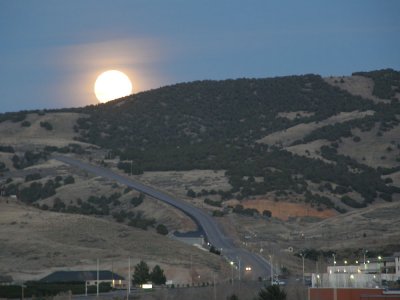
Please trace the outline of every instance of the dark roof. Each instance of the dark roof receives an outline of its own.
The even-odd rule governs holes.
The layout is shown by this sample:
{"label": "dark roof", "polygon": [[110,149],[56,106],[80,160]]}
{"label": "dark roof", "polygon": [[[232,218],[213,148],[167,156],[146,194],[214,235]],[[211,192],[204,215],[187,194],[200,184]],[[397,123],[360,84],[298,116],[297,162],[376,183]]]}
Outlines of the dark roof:
{"label": "dark roof", "polygon": [[172,234],[176,237],[189,238],[198,238],[203,237],[203,235],[202,231],[196,230],[197,231],[183,232],[184,233],[176,231]]}
{"label": "dark roof", "polygon": [[13,279],[11,276],[7,275],[0,275],[0,282],[3,283],[10,283],[14,280]]}
{"label": "dark roof", "polygon": [[[40,280],[40,282],[52,283],[57,282],[82,282],[90,280],[97,280],[97,271],[56,271],[45,277]],[[103,270],[99,272],[99,280],[111,280],[113,279],[118,280],[124,280],[124,278],[115,273],[108,271]]]}

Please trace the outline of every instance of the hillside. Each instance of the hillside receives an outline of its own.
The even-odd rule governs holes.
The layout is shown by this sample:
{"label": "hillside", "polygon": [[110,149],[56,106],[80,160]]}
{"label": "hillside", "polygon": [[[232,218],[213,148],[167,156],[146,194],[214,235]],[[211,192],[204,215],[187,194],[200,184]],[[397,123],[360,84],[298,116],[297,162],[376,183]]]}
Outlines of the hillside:
{"label": "hillside", "polygon": [[[240,199],[272,192],[286,195],[290,198],[305,201],[322,208],[334,208],[340,212],[362,207],[379,200],[390,201],[399,197],[400,143],[399,137],[400,93],[400,73],[389,69],[380,71],[357,73],[350,77],[324,79],[316,75],[310,75],[260,79],[244,79],[220,81],[202,81],[175,85],[135,95],[103,105],[77,110],[90,116],[78,120],[79,140],[110,149],[110,155],[119,156],[121,160],[132,160],[136,175],[145,171],[206,169],[225,170],[232,188],[222,199],[236,198]],[[128,170],[129,165],[121,163],[120,168]]]}
{"label": "hillside", "polygon": [[[27,211],[52,219],[62,216],[68,225],[82,220],[99,223],[100,228],[108,227],[107,238],[120,230],[127,230],[140,239],[146,234],[153,247],[136,249],[138,255],[164,264],[169,258],[158,252],[157,247],[162,247],[167,239],[156,232],[188,231],[194,228],[192,220],[176,209],[110,181],[96,177],[53,160],[52,155],[68,155],[112,169],[191,203],[213,214],[235,241],[258,252],[261,244],[273,252],[290,246],[297,250],[305,247],[321,249],[370,247],[385,249],[398,246],[399,234],[390,230],[380,236],[376,229],[381,230],[391,222],[397,224],[397,217],[392,215],[386,219],[385,211],[398,208],[400,194],[400,72],[389,69],[371,72],[359,72],[347,77],[322,78],[317,75],[310,75],[260,79],[245,79],[183,83],[137,94],[104,104],[82,108],[46,111],[24,111],[0,115],[0,191],[2,196],[10,197],[16,195],[21,213],[1,224],[2,233],[18,228],[26,235],[37,227],[25,226]],[[74,265],[91,267],[91,262],[86,262],[85,237],[76,242],[71,236],[66,243],[73,242],[80,250]],[[45,269],[44,263],[25,252],[19,255],[35,267],[41,265]],[[296,270],[299,261],[291,254],[285,254],[283,262]],[[368,238],[359,234],[345,240],[342,232],[355,231],[362,227]],[[316,241],[321,226],[323,236],[329,236],[329,245]],[[199,254],[199,264],[205,263],[209,253]],[[11,235],[2,238],[13,248]],[[126,255],[125,247],[115,255],[120,258]],[[306,235],[306,240],[297,238],[299,231]],[[64,243],[50,238],[49,244]],[[5,261],[12,252],[4,253]],[[93,249],[93,254],[100,253],[100,249]],[[183,261],[183,268],[188,268],[187,261]],[[114,251],[109,246],[104,253]]]}
{"label": "hillside", "polygon": [[92,270],[96,268],[96,258],[100,259],[102,268],[112,270],[125,277],[127,273],[127,259],[131,255],[133,266],[143,259],[151,265],[160,264],[165,269],[167,277],[176,282],[187,282],[191,276],[186,267],[190,262],[190,256],[196,273],[201,274],[203,280],[211,280],[209,276],[210,270],[219,270],[220,261],[218,257],[182,243],[178,243],[166,237],[99,218],[81,215],[60,213],[40,210],[26,205],[14,199],[5,199],[0,197],[0,268],[3,274],[11,274],[15,280],[38,279],[53,271],[70,269],[79,270]]}

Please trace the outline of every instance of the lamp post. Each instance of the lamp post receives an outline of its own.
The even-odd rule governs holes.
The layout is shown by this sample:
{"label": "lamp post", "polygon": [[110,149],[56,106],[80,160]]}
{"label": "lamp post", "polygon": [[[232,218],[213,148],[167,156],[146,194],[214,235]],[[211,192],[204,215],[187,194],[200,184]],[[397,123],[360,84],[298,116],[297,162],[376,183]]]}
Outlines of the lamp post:
{"label": "lamp post", "polygon": [[382,283],[382,278],[381,267],[381,263],[382,257],[380,256],[378,256],[378,266],[380,281],[380,286]]}
{"label": "lamp post", "polygon": [[363,251],[363,256],[364,260],[363,261],[364,265],[364,269],[365,269],[366,261],[366,253],[369,251],[365,249]]}
{"label": "lamp post", "polygon": [[301,252],[300,255],[302,258],[302,277],[303,285],[305,285],[305,269],[304,265],[305,253],[303,252]]}
{"label": "lamp post", "polygon": [[271,285],[273,285],[273,256],[271,255],[269,255],[270,259],[271,273]]}
{"label": "lamp post", "polygon": [[96,291],[97,299],[99,296],[99,259],[97,259],[97,276],[96,289],[97,293]]}
{"label": "lamp post", "polygon": [[[336,255],[337,254],[333,253],[332,252],[333,260],[334,268],[336,265]],[[335,269],[335,271],[336,271],[336,270]]]}
{"label": "lamp post", "polygon": [[233,281],[234,283],[233,274],[233,268],[234,262],[232,261],[230,261],[231,269],[231,283],[233,288]]}

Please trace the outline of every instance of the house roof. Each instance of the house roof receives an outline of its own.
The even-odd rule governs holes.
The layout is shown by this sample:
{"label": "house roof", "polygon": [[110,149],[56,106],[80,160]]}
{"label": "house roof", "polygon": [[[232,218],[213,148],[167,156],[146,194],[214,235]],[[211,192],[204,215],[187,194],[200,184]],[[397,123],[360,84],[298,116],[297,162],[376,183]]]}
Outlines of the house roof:
{"label": "house roof", "polygon": [[14,280],[13,279],[11,276],[7,275],[0,275],[0,282],[3,283],[10,283]]}
{"label": "house roof", "polygon": [[183,238],[202,238],[204,237],[202,232],[198,230],[195,231],[183,232],[180,232],[176,231],[172,234],[176,237]]}
{"label": "house roof", "polygon": [[[97,280],[97,271],[56,271],[41,279],[40,282],[50,283],[61,282],[82,282],[92,280]],[[99,280],[124,280],[124,277],[110,271],[105,270],[101,270],[99,273]]]}

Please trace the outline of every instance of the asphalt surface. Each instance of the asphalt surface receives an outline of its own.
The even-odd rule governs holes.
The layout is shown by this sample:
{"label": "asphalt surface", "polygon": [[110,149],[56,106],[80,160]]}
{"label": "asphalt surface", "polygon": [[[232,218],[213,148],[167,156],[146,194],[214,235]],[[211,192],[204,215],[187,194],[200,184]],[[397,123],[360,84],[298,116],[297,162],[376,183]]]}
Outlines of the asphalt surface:
{"label": "asphalt surface", "polygon": [[[119,183],[130,187],[136,190],[173,206],[185,213],[194,220],[199,228],[204,234],[207,241],[216,248],[221,250],[221,254],[226,258],[228,262],[233,261],[235,266],[241,271],[240,277],[250,279],[256,279],[259,277],[266,278],[270,276],[270,265],[266,260],[256,253],[249,252],[248,250],[235,246],[230,238],[223,233],[216,222],[210,214],[182,200],[174,198],[164,193],[154,189],[132,179],[115,173],[109,169],[93,165],[70,157],[62,156],[55,156],[54,159],[102,177],[114,180]],[[246,267],[251,267],[251,271],[246,271]]]}

